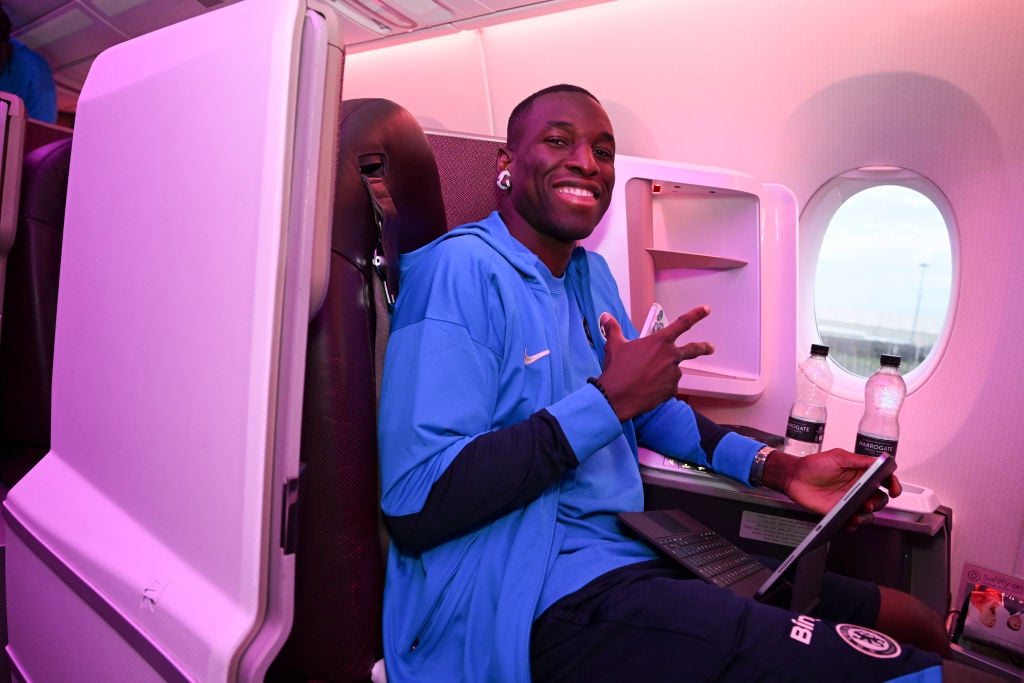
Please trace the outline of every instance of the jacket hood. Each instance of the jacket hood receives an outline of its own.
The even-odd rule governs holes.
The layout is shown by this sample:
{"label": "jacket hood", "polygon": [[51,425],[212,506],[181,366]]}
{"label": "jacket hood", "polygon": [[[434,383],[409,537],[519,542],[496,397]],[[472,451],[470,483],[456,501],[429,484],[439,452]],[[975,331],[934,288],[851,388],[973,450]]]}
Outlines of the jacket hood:
{"label": "jacket hood", "polygon": [[[445,240],[466,235],[471,235],[483,240],[505,259],[518,271],[530,279],[540,279],[539,270],[540,259],[524,245],[512,236],[497,210],[480,221],[459,225],[421,248],[400,256],[402,271],[413,265]],[[573,260],[584,256],[585,250],[578,245],[573,251]]]}

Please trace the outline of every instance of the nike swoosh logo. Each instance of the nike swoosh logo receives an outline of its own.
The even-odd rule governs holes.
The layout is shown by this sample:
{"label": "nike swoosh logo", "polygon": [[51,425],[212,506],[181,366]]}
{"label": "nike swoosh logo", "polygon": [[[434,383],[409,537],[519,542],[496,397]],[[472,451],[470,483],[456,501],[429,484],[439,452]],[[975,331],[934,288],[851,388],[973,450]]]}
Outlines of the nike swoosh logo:
{"label": "nike swoosh logo", "polygon": [[530,365],[538,360],[547,356],[550,354],[550,348],[537,353],[530,355],[524,347],[524,361],[525,365]]}

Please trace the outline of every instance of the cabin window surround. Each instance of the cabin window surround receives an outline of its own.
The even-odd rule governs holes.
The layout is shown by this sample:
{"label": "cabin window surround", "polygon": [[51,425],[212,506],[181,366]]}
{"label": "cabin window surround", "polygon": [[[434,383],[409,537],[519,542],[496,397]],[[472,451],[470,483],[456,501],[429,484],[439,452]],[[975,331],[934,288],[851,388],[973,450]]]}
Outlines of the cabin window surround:
{"label": "cabin window surround", "polygon": [[[947,198],[935,183],[913,170],[892,166],[868,166],[847,171],[829,180],[814,193],[801,213],[798,260],[797,349],[808,349],[812,343],[831,344],[830,358],[835,378],[832,394],[852,401],[862,401],[865,379],[877,367],[878,353],[896,353],[905,359],[901,367],[910,394],[926,382],[944,355],[955,314],[959,288],[959,241],[955,215]],[[881,240],[881,230],[886,230],[884,248],[906,271],[892,291],[892,303],[902,303],[901,312],[890,314],[890,318],[902,321],[884,331],[861,329],[851,320],[850,326],[836,325],[849,311],[839,312],[834,281],[837,277],[849,284],[837,299],[845,303],[854,302],[877,280],[892,274],[862,269],[852,253],[844,254],[843,243],[862,229],[867,230],[864,238]],[[917,211],[912,226],[895,213],[895,206],[916,198]],[[922,301],[929,302],[928,311],[944,310],[940,323],[922,312]],[[868,219],[855,220],[854,215],[866,208],[873,214],[876,227],[872,228]],[[863,295],[864,308],[872,305],[867,295]],[[891,222],[885,213],[892,208]],[[945,309],[941,308],[941,298],[945,297]]]}

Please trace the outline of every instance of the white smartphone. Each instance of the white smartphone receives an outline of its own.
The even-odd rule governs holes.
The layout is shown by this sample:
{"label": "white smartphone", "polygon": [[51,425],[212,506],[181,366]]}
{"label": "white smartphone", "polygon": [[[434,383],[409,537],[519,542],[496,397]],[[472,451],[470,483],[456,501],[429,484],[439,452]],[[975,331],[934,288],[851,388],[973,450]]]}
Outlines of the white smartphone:
{"label": "white smartphone", "polygon": [[664,310],[660,304],[654,303],[651,307],[641,332],[639,336],[643,337],[660,330],[665,327],[666,322]]}

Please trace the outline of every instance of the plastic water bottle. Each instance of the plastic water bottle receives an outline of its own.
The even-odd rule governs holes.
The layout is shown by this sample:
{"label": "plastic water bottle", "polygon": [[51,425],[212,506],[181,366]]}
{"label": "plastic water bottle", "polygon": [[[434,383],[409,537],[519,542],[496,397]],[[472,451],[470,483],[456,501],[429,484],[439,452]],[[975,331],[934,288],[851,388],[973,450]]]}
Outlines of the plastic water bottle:
{"label": "plastic water bottle", "polygon": [[796,395],[787,424],[784,452],[802,456],[820,452],[826,424],[827,413],[826,402],[832,386],[833,378],[827,359],[829,346],[812,343],[810,356],[799,365],[796,380]]}
{"label": "plastic water bottle", "polygon": [[898,370],[901,360],[899,356],[883,354],[880,359],[880,367],[868,380],[865,386],[865,412],[859,424],[854,453],[877,456],[884,452],[895,457],[899,435],[898,415],[906,395],[906,385]]}

